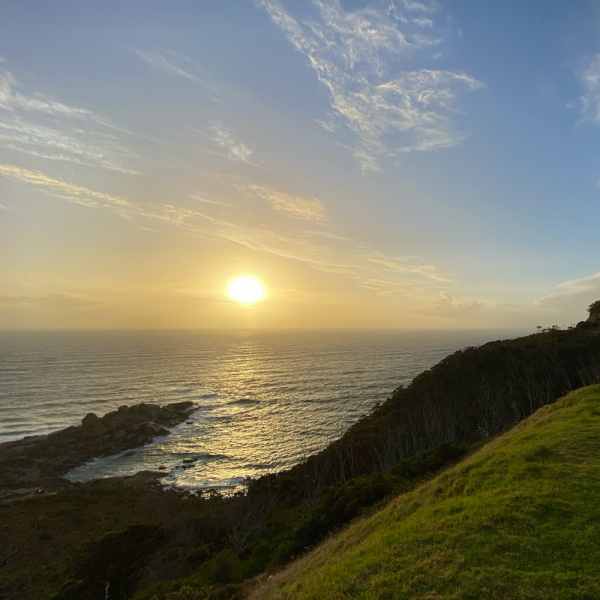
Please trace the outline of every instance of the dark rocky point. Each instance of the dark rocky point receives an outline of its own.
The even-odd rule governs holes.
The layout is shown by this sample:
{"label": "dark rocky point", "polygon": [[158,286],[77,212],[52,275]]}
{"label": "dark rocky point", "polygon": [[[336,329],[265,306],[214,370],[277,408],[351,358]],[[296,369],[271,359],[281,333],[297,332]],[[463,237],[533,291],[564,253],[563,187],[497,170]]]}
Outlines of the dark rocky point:
{"label": "dark rocky point", "polygon": [[170,434],[168,427],[172,427],[186,420],[193,409],[193,402],[175,402],[162,407],[157,404],[146,403],[130,406],[122,406],[100,418],[92,412],[83,418],[81,425],[73,426],[46,435],[28,436],[20,440],[0,444],[0,498],[3,491],[14,496],[14,490],[46,487],[54,489],[64,484],[63,476],[70,470],[93,458],[111,455],[128,450],[133,454],[132,449],[148,443],[155,437]]}

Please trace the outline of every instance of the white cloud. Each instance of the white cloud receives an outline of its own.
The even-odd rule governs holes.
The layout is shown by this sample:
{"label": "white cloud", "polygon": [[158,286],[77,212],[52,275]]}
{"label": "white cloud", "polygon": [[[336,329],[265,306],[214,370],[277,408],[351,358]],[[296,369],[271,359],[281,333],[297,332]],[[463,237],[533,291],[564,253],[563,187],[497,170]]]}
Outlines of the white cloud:
{"label": "white cloud", "polygon": [[402,0],[402,5],[408,10],[412,12],[431,12],[436,10],[432,7],[419,2],[415,2],[408,0]]}
{"label": "white cloud", "polygon": [[275,210],[282,211],[289,214],[294,217],[308,220],[321,221],[324,219],[325,206],[322,201],[315,197],[307,198],[282,192],[270,187],[253,184],[240,184],[234,186],[246,194],[266,200]]}
{"label": "white cloud", "polygon": [[[435,267],[423,264],[417,256],[400,259],[386,256],[371,246],[324,230],[301,230],[295,233],[283,234],[264,227],[253,227],[214,217],[192,208],[163,204],[146,204],[124,197],[97,191],[77,184],[58,180],[43,173],[8,164],[0,164],[0,176],[11,181],[25,184],[49,196],[89,208],[113,210],[122,218],[138,222],[138,226],[145,226],[144,219],[181,229],[187,233],[216,238],[255,250],[302,262],[324,272],[338,274],[354,280],[363,287],[369,287],[382,296],[410,294],[420,289],[436,288]],[[289,210],[293,207],[303,214],[310,212],[304,202],[297,206],[298,197],[280,193],[273,189],[255,186],[253,193],[267,196],[287,207],[279,210]],[[309,209],[319,214],[320,201]]]}
{"label": "white cloud", "polygon": [[[62,160],[89,166],[119,171],[130,174],[138,173],[128,165],[136,155],[124,147],[115,133],[120,130],[110,121],[88,110],[59,102],[42,94],[27,95],[19,92],[17,83],[11,72],[0,68],[0,143],[5,147],[35,156],[53,160]],[[96,131],[98,127],[110,130],[110,133]]]}
{"label": "white cloud", "polygon": [[63,160],[94,167],[99,167],[131,174],[138,174],[136,170],[129,168],[126,164],[136,156],[123,147],[116,136],[92,131],[84,131],[78,128],[64,127],[63,131],[14,116],[10,116],[0,122],[0,139],[6,147],[40,157],[53,160]]}
{"label": "white cloud", "polygon": [[424,277],[439,282],[450,283],[454,280],[447,274],[438,273],[435,266],[433,265],[415,263],[415,257],[409,257],[402,259],[384,259],[374,258],[368,259],[372,262],[380,265],[383,270],[394,273],[409,273],[418,274]]}
{"label": "white cloud", "polygon": [[157,52],[134,50],[134,52],[152,66],[169,74],[181,76],[193,81],[200,81],[200,77],[179,67],[172,62],[170,62],[161,54]]}
{"label": "white cloud", "polygon": [[212,136],[211,140],[226,150],[227,155],[230,159],[245,162],[254,165],[250,160],[253,155],[253,150],[248,146],[239,140],[232,131],[228,129],[219,123],[214,123],[211,127]]}
{"label": "white cloud", "polygon": [[589,120],[595,122],[600,122],[600,54],[597,54],[589,63],[588,67],[581,73],[581,78],[584,88],[584,94],[580,97],[581,105],[581,116],[582,120]]}
{"label": "white cloud", "polygon": [[73,203],[89,207],[111,206],[118,208],[130,208],[134,206],[133,202],[125,198],[92,190],[83,186],[58,180],[48,176],[43,173],[8,164],[0,164],[0,175],[10,180],[27,184],[42,191],[48,195],[66,200]]}
{"label": "white cloud", "polygon": [[573,322],[581,319],[585,319],[585,309],[593,302],[600,299],[600,271],[587,277],[568,281],[558,285],[556,290],[543,297],[536,300],[535,305],[538,308],[555,313],[559,316]]}
{"label": "white cloud", "polygon": [[203,69],[189,57],[183,54],[171,51],[167,51],[162,54],[158,52],[132,49],[136,54],[150,65],[155,68],[171,75],[183,77],[189,80],[200,84],[213,94],[213,99],[217,101],[222,94],[222,92],[219,86],[209,79]]}
{"label": "white cloud", "polygon": [[230,207],[233,205],[230,203],[224,202],[211,199],[207,198],[203,195],[197,194],[190,194],[189,197],[201,203],[206,204],[217,205],[226,207]]}
{"label": "white cloud", "polygon": [[398,152],[421,151],[454,146],[464,138],[451,117],[456,111],[453,106],[458,93],[473,91],[485,85],[464,73],[427,69],[390,73],[400,60],[408,59],[412,53],[436,47],[443,41],[439,38],[422,32],[433,28],[432,19],[412,16],[411,12],[433,12],[433,7],[415,2],[404,1],[405,14],[391,4],[381,8],[369,8],[353,11],[344,11],[339,0],[314,0],[315,14],[296,18],[277,0],[257,0],[258,4],[267,10],[273,22],[281,28],[294,48],[308,58],[308,63],[328,92],[331,106],[337,119],[348,127],[359,139],[353,153],[364,171],[381,169],[381,160]]}
{"label": "white cloud", "polygon": [[10,111],[21,110],[59,117],[67,117],[92,121],[108,126],[113,126],[110,121],[99,116],[88,110],[73,106],[61,103],[45,95],[38,93],[31,95],[25,95],[19,92],[16,88],[17,83],[11,72],[3,68],[0,72],[0,108]]}
{"label": "white cloud", "polygon": [[438,297],[433,303],[431,307],[426,311],[427,313],[445,317],[452,317],[472,315],[486,308],[486,303],[482,301],[473,301],[463,302],[459,301],[453,296],[447,292],[441,291]]}

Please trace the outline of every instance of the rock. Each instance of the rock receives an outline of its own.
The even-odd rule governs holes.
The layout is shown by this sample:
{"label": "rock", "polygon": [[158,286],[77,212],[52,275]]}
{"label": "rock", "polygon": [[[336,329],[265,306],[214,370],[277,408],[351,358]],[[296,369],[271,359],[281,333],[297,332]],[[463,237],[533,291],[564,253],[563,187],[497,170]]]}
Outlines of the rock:
{"label": "rock", "polygon": [[82,420],[82,425],[87,427],[93,425],[99,421],[101,419],[94,413],[88,413]]}
{"label": "rock", "polygon": [[198,459],[194,458],[186,458],[182,461],[184,464],[189,463],[193,463]]}
{"label": "rock", "polygon": [[160,406],[156,404],[148,403],[143,403],[138,406],[141,413],[152,413],[160,411]]}
{"label": "rock", "polygon": [[33,436],[27,436],[25,437],[20,441],[21,445],[28,445],[35,444],[37,443],[46,441],[48,439],[48,435],[35,435]]}
{"label": "rock", "polygon": [[194,403],[191,401],[181,401],[183,402],[178,402],[167,404],[166,407],[167,409],[172,410],[179,412],[187,410],[193,407]]}
{"label": "rock", "polygon": [[159,470],[167,470],[167,467],[163,465],[162,464],[159,468]]}
{"label": "rock", "polygon": [[163,426],[154,422],[151,422],[147,424],[146,429],[150,431],[154,435],[166,435],[170,433],[170,431]]}
{"label": "rock", "polygon": [[107,427],[101,423],[98,423],[94,425],[87,426],[79,432],[79,439],[84,440],[90,440],[104,435],[110,432]]}
{"label": "rock", "polygon": [[193,421],[189,420],[185,422],[187,423],[185,424],[193,424]]}
{"label": "rock", "polygon": [[[192,401],[172,403],[162,408],[156,403],[143,403],[129,407],[124,405],[100,418],[96,413],[89,413],[82,419],[81,424],[45,435],[30,436],[18,441],[0,444],[0,488],[6,486],[19,488],[19,484],[39,488],[43,482],[45,486],[53,478],[60,478],[71,469],[95,457],[122,453],[126,456],[136,455],[135,451],[129,449],[142,446],[158,436],[168,435],[170,427],[176,426],[186,419],[194,406]],[[186,467],[194,467],[193,459],[186,461]],[[170,471],[170,466],[159,469],[164,474]]]}
{"label": "rock", "polygon": [[4,452],[4,456],[9,459],[13,458],[17,458],[21,456],[23,452],[22,448],[17,446],[17,447],[10,448],[8,449]]}
{"label": "rock", "polygon": [[155,415],[155,419],[160,421],[169,423],[173,421],[179,422],[179,419],[177,419],[177,414],[172,411],[163,408],[160,412]]}
{"label": "rock", "polygon": [[22,469],[17,483],[26,483],[35,481],[40,477],[41,473],[37,466],[29,469]]}
{"label": "rock", "polygon": [[131,421],[126,421],[128,422],[123,423],[122,427],[125,431],[129,433],[133,433],[139,430],[140,428],[140,423],[135,422]]}
{"label": "rock", "polygon": [[121,482],[125,485],[133,487],[139,487],[144,486],[150,484],[155,484],[159,482],[157,480],[168,475],[163,471],[147,470],[145,471],[141,471],[132,476],[123,478]]}

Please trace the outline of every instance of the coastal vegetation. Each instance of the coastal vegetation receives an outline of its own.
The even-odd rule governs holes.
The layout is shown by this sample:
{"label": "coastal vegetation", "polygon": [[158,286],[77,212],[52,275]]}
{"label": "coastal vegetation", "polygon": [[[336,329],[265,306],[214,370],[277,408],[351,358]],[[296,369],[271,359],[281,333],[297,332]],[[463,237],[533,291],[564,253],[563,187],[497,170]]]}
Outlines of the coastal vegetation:
{"label": "coastal vegetation", "polygon": [[[494,553],[512,553],[509,541],[524,527],[531,539],[544,519],[564,514],[548,502],[550,488],[573,495],[564,501],[578,507],[585,497],[575,495],[597,457],[591,453],[593,427],[583,428],[580,454],[570,449],[578,428],[598,397],[598,387],[553,403],[571,391],[600,382],[600,301],[590,305],[588,320],[563,330],[555,327],[518,339],[500,341],[458,351],[418,377],[406,388],[398,388],[385,403],[373,409],[336,441],[291,470],[249,481],[246,491],[226,497],[210,491],[200,494],[162,490],[154,480],[129,478],[72,485],[62,480],[51,495],[33,495],[0,503],[1,537],[11,541],[0,549],[0,597],[66,600],[101,598],[147,600],[183,600],[243,598],[261,581],[355,520],[359,522],[274,580],[285,587],[273,597],[313,597],[324,580],[352,582],[358,598],[437,597],[423,584],[423,567],[440,564],[435,585],[439,598],[475,598],[476,585],[492,586],[490,571],[459,577],[461,563],[481,551],[492,566]],[[565,587],[573,583],[572,569],[551,542],[546,548],[555,555],[545,572],[532,570],[526,541],[515,540],[515,552],[527,554],[498,564],[507,574],[500,587],[490,587],[490,597],[553,597],[527,595],[538,582]],[[515,525],[503,525],[502,536],[478,541],[469,523],[494,533],[518,506],[518,497],[528,501],[535,488],[534,481],[548,474],[527,530],[525,519],[515,515]],[[390,592],[401,580],[377,575],[377,552],[383,569],[402,577],[408,596]],[[588,463],[577,483],[557,483],[558,475],[576,471],[579,458]],[[543,425],[545,418],[565,437],[560,448],[548,442]],[[591,575],[581,586],[581,597],[594,597]],[[515,575],[521,569],[533,573],[530,585]],[[595,528],[594,514],[576,513],[577,523],[586,517]],[[349,592],[332,586],[331,597],[346,597]],[[11,460],[19,460],[20,444],[11,446]],[[402,565],[392,557],[406,543]],[[580,538],[582,557],[588,553],[587,536]],[[568,538],[566,531],[556,529],[557,539]],[[492,507],[494,495],[505,500]],[[501,435],[518,425],[513,435]],[[474,546],[459,546],[471,538]],[[459,525],[465,524],[463,541]]]}
{"label": "coastal vegetation", "polygon": [[508,433],[497,438],[465,461],[411,492],[400,496],[379,512],[357,522],[278,575],[252,594],[251,599],[322,600],[345,598],[376,599],[504,599],[586,599],[600,597],[600,548],[597,543],[600,514],[597,498],[600,493],[600,384],[574,392],[537,412]]}

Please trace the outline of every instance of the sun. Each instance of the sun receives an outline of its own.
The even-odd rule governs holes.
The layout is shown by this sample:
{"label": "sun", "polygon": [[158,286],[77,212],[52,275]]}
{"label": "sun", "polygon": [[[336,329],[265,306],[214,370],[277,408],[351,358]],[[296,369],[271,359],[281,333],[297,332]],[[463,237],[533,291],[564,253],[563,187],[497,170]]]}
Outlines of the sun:
{"label": "sun", "polygon": [[261,283],[253,277],[246,276],[244,277],[240,277],[234,280],[229,287],[228,294],[233,300],[246,304],[250,304],[259,300],[264,296],[264,289]]}

